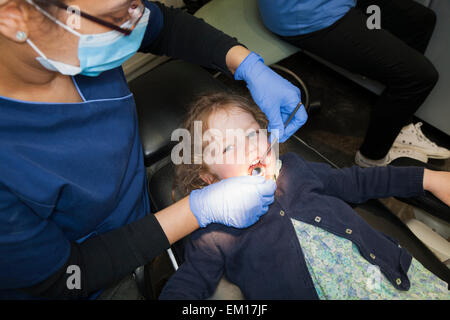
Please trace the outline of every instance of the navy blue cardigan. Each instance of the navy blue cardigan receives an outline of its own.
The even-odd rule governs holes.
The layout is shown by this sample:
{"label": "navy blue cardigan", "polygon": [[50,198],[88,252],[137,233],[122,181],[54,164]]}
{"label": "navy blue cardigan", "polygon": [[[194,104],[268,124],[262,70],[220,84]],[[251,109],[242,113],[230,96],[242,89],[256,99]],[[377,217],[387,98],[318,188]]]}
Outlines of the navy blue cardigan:
{"label": "navy blue cardigan", "polygon": [[371,263],[380,267],[381,271],[398,290],[409,290],[410,284],[407,274],[412,259],[411,255],[394,240],[369,226],[347,203],[361,203],[369,199],[393,196],[408,197],[423,194],[423,168],[413,167],[381,167],[362,169],[356,166],[343,169],[333,169],[327,164],[306,162],[296,154],[290,153],[281,157],[283,165],[277,184],[275,200],[266,215],[262,216],[256,224],[246,229],[237,229],[217,224],[212,224],[193,233],[185,251],[185,261],[171,278],[160,295],[160,299],[205,299],[213,294],[221,277],[225,274],[227,279],[239,287],[247,299],[318,299],[314,285],[307,268],[301,247],[291,221],[291,218],[319,227],[338,236],[351,240],[359,249],[362,256]]}

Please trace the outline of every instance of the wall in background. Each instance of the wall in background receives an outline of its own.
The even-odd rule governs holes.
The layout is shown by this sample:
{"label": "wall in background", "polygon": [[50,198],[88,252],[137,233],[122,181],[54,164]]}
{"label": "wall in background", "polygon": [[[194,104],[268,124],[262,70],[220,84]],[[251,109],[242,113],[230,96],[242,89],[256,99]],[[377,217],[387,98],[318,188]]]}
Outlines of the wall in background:
{"label": "wall in background", "polygon": [[417,112],[417,116],[433,126],[450,135],[450,45],[449,37],[450,35],[450,1],[446,0],[432,0],[429,7],[433,9],[437,16],[437,24],[428,48],[427,49],[426,55],[431,61],[439,72],[440,77],[438,83],[425,102]]}

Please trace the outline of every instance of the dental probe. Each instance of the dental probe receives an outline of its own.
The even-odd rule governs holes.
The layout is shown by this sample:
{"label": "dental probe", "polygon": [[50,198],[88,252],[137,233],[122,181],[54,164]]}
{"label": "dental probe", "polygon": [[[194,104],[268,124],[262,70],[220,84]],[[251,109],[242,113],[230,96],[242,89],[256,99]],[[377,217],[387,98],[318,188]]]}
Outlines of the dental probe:
{"label": "dental probe", "polygon": [[[259,160],[258,163],[252,166],[251,175],[261,175],[262,171],[262,164],[265,159],[272,148],[278,140],[278,139],[279,138],[275,137],[264,154],[263,155]],[[300,108],[303,105],[301,101],[298,104],[295,109],[287,120],[284,124],[284,128],[288,127],[287,126]]]}

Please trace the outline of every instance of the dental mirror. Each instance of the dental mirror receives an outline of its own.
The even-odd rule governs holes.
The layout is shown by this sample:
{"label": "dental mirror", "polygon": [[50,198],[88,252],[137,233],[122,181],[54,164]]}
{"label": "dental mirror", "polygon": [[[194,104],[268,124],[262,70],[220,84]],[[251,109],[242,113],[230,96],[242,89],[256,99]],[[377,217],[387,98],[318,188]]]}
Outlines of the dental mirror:
{"label": "dental mirror", "polygon": [[265,171],[264,167],[261,164],[257,163],[259,164],[254,165],[249,168],[249,174],[253,176],[263,176],[265,175]]}

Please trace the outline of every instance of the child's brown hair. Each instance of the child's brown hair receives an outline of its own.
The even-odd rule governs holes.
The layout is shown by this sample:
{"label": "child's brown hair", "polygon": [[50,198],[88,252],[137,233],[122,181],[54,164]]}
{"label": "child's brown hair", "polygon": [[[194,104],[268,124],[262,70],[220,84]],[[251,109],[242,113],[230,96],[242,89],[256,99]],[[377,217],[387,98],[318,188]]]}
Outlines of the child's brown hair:
{"label": "child's brown hair", "polygon": [[[252,100],[241,95],[227,92],[217,92],[215,93],[210,93],[199,96],[191,105],[182,126],[189,131],[191,137],[194,137],[194,121],[201,121],[202,128],[202,132],[208,131],[208,121],[210,116],[214,113],[220,110],[227,110],[231,108],[239,108],[252,115],[261,128],[266,129],[268,124],[267,118],[257,105]],[[172,190],[172,198],[174,199],[188,195],[193,190],[209,185],[201,179],[201,174],[210,173],[207,165],[203,163],[201,164],[185,164],[183,163],[175,167],[175,178]],[[194,160],[194,139],[191,139],[191,159]]]}

